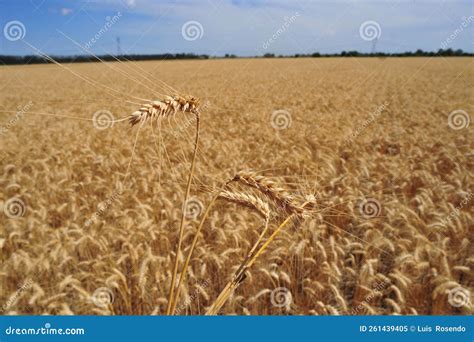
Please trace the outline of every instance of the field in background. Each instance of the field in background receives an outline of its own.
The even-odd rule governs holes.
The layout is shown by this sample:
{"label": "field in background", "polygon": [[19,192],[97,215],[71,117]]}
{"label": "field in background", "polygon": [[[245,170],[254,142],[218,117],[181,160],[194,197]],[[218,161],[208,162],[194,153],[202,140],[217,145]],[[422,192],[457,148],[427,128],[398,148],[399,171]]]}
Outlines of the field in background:
{"label": "field in background", "polygon": [[[184,246],[189,247],[202,209],[210,200],[210,190],[240,170],[252,170],[270,178],[298,198],[314,193],[318,204],[313,216],[286,229],[254,266],[236,292],[223,307],[222,314],[472,314],[474,205],[474,159],[473,124],[468,122],[474,111],[472,58],[325,58],[317,59],[261,59],[141,62],[134,65],[135,80],[146,74],[150,80],[162,80],[185,93],[202,98],[202,137],[192,191],[195,209],[186,227]],[[156,127],[144,126],[138,136],[134,157],[126,174],[138,129],[122,122],[106,128],[88,121],[33,115],[36,111],[91,119],[98,112],[118,118],[132,113],[138,106],[124,102],[134,96],[147,99],[160,98],[150,89],[153,85],[141,78],[141,85],[101,63],[67,65],[71,70],[130,96],[111,96],[109,90],[93,86],[55,65],[1,67],[0,108],[18,113],[1,113],[0,160],[0,305],[4,314],[163,314],[165,310],[195,124],[182,113]],[[202,314],[215,299],[258,236],[262,220],[252,212],[220,201],[206,223],[191,264],[189,276],[177,310],[181,314]],[[107,64],[130,73],[130,65]]]}

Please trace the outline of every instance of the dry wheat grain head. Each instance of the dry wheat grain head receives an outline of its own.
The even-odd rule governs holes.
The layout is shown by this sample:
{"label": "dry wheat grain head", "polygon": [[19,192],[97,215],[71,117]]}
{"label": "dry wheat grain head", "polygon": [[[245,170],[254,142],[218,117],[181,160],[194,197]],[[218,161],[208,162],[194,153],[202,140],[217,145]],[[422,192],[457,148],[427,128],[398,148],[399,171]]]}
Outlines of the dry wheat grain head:
{"label": "dry wheat grain head", "polygon": [[157,119],[161,117],[166,117],[174,115],[178,112],[198,114],[200,102],[199,98],[187,95],[185,96],[177,95],[167,96],[162,100],[157,100],[144,104],[141,108],[130,115],[129,121],[132,126],[140,122],[143,122],[148,120]]}
{"label": "dry wheat grain head", "polygon": [[297,204],[294,198],[290,195],[282,188],[278,187],[275,182],[266,178],[266,177],[260,175],[256,175],[250,172],[240,172],[234,176],[233,181],[239,182],[247,186],[254,188],[262,193],[276,203],[279,207],[285,211],[290,214],[301,214],[305,211],[301,206]]}
{"label": "dry wheat grain head", "polygon": [[224,190],[220,192],[219,197],[226,200],[248,208],[253,209],[268,222],[270,215],[270,209],[268,204],[259,197],[241,192]]}

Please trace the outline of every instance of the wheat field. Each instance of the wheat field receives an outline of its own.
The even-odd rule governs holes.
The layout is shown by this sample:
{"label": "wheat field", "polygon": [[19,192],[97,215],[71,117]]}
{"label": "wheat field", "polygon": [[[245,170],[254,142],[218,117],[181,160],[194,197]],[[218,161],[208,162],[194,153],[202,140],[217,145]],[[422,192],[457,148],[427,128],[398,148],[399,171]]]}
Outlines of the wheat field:
{"label": "wheat field", "polygon": [[[1,66],[0,225],[0,303],[3,315],[34,314],[162,315],[166,313],[183,207],[186,215],[179,264],[181,269],[209,202],[224,181],[244,172],[268,182],[300,207],[307,200],[311,207],[284,226],[218,307],[213,305],[259,238],[266,221],[270,235],[289,214],[255,186],[231,183],[214,203],[197,237],[174,314],[272,315],[473,314],[472,293],[474,286],[473,124],[469,121],[474,111],[472,58],[383,58],[254,59],[71,64],[65,69],[55,65]],[[194,116],[184,113],[133,128],[126,122],[91,121],[97,113],[119,120],[137,110],[136,98],[157,99],[155,91],[164,88],[162,81],[201,100],[201,134],[188,204],[183,205],[195,134]],[[96,81],[91,85],[76,75]]]}

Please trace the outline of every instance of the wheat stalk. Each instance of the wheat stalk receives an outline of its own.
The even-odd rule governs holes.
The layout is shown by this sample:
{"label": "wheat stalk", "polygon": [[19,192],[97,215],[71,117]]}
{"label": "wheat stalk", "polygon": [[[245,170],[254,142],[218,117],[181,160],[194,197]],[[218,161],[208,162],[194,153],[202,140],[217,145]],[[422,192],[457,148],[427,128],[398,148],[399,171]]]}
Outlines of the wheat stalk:
{"label": "wheat stalk", "polygon": [[184,228],[186,204],[188,200],[192,181],[194,174],[197,151],[199,140],[200,124],[199,99],[191,96],[185,96],[175,95],[173,96],[166,96],[164,100],[157,100],[144,105],[138,110],[131,114],[129,121],[132,126],[146,121],[174,115],[179,111],[186,113],[191,113],[195,115],[196,119],[196,131],[192,159],[185,193],[183,201],[181,219],[180,221],[178,242],[172,276],[169,293],[167,309],[167,314],[169,314],[173,305],[173,299],[180,255],[184,233]]}
{"label": "wheat stalk", "polygon": [[[214,195],[203,216],[198,227],[183,267],[181,273],[172,307],[171,308],[169,314],[173,314],[175,310],[179,296],[182,283],[184,280],[189,263],[197,242],[200,233],[211,208],[215,202],[221,195],[227,186],[233,182],[238,182],[242,184],[256,189],[274,201],[290,214],[289,218],[302,215],[306,213],[305,206],[311,202],[304,203],[303,206],[297,206],[294,201],[293,197],[288,194],[284,189],[276,187],[275,183],[262,176],[255,175],[247,172],[240,172],[232,178],[224,183]],[[237,271],[237,278],[243,277],[245,270],[253,264],[252,258],[261,254],[269,242],[274,238],[273,233],[262,247],[263,249],[256,252],[257,248],[268,228],[268,221],[265,227],[255,244]],[[228,288],[230,292],[227,296],[232,292],[233,287]],[[279,227],[274,234],[278,232],[282,228]],[[237,286],[241,281],[237,281]],[[236,197],[235,193],[231,196]],[[238,200],[244,200],[242,197]],[[254,206],[254,204],[245,204]],[[246,200],[250,197],[246,196]]]}
{"label": "wheat stalk", "polygon": [[[294,218],[300,214],[292,213],[284,220],[263,244],[257,251],[258,245],[267,229],[264,230],[254,246],[245,259],[237,271],[221,292],[216,300],[206,312],[206,315],[216,315],[230,296],[245,278],[246,271],[255,263],[258,258],[266,249],[279,233],[283,227],[284,227]],[[304,208],[310,202],[305,202],[302,207]]]}

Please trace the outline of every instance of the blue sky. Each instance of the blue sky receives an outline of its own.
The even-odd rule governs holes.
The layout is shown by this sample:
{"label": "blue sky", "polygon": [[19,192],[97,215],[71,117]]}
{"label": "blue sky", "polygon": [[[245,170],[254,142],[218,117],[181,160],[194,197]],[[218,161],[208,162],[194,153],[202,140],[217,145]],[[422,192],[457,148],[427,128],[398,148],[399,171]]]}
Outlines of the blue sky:
{"label": "blue sky", "polygon": [[[0,21],[2,32],[0,43],[0,54],[30,55],[32,51],[22,40],[27,42],[49,54],[60,55],[85,54],[68,37],[83,46],[89,43],[90,50],[96,54],[113,53],[117,52],[117,36],[123,53],[162,53],[193,52],[220,56],[229,53],[241,55],[260,55],[267,52],[279,54],[310,53],[317,51],[324,53],[338,52],[345,50],[400,52],[420,48],[424,50],[438,50],[441,46],[473,52],[474,2],[467,0],[305,0],[282,1],[248,0],[162,0],[0,0]],[[22,39],[15,39],[15,28],[19,29]]]}

